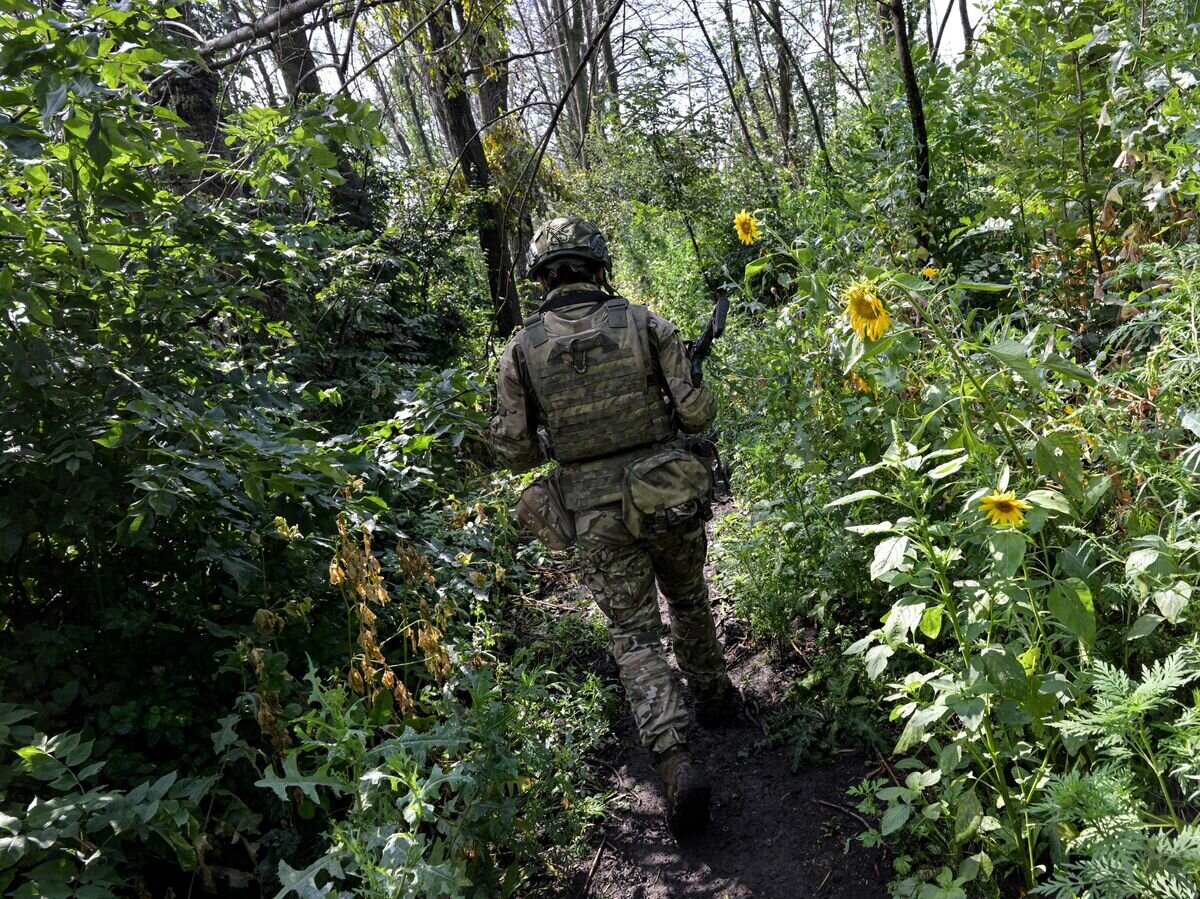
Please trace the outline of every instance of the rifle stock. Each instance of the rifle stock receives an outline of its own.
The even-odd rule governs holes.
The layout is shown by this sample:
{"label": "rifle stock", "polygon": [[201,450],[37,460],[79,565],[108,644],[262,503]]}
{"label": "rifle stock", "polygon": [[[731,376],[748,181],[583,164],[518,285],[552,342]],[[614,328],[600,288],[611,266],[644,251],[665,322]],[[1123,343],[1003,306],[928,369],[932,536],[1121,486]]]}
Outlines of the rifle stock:
{"label": "rifle stock", "polygon": [[719,338],[724,332],[729,306],[728,296],[722,291],[717,293],[717,297],[712,314],[703,333],[692,343],[691,352],[691,371],[693,384],[700,385],[703,379],[702,364],[711,352],[713,341]]}

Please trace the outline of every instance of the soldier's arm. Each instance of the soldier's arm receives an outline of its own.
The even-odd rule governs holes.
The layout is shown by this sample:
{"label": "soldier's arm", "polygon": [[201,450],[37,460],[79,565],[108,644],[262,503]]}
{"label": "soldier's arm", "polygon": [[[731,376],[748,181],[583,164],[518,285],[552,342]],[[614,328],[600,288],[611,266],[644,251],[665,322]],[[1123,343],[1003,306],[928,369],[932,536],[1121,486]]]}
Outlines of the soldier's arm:
{"label": "soldier's arm", "polygon": [[500,360],[497,377],[497,408],[490,422],[490,432],[493,446],[497,456],[503,465],[516,472],[526,471],[541,464],[537,432],[537,418],[536,405],[530,392],[526,389],[523,368],[524,361],[515,340],[509,343]]}
{"label": "soldier's arm", "polygon": [[690,362],[677,328],[663,317],[650,313],[649,318],[649,334],[652,353],[655,357],[666,388],[674,406],[682,430],[687,433],[700,433],[710,427],[716,416],[716,400],[708,384],[696,385],[692,383]]}

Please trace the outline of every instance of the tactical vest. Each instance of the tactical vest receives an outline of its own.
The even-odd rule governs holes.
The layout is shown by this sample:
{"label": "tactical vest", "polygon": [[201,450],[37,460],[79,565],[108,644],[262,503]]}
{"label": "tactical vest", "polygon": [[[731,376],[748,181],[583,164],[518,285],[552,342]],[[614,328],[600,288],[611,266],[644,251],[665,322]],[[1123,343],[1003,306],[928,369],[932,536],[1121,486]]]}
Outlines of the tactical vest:
{"label": "tactical vest", "polygon": [[552,333],[542,311],[527,317],[519,336],[528,374],[555,459],[561,462],[577,462],[600,458],[673,439],[676,433],[670,409],[654,373],[649,343],[647,310],[620,297],[594,294],[579,296],[583,303],[595,296],[598,307],[577,321],[556,317]]}

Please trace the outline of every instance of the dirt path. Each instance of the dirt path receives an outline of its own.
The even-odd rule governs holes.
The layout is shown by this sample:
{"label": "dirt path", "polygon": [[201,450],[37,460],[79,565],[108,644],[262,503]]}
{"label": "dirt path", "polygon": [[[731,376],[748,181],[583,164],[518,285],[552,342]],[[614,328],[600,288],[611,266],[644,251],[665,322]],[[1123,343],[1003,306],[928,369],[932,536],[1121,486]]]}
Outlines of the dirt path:
{"label": "dirt path", "polygon": [[743,624],[718,610],[718,626],[732,679],[743,690],[752,719],[716,732],[693,727],[691,746],[704,763],[714,787],[711,829],[706,834],[678,843],[663,823],[663,793],[648,752],[640,747],[631,715],[625,713],[619,725],[619,744],[602,763],[615,796],[615,812],[594,844],[593,856],[575,875],[568,896],[598,899],[672,899],[676,897],[712,897],[716,899],[798,899],[804,897],[871,899],[887,897],[883,854],[852,843],[846,853],[847,840],[864,830],[844,792],[874,767],[850,751],[827,764],[792,773],[782,751],[756,747],[763,737],[759,723],[779,706],[795,672],[774,668],[766,652],[747,641]]}

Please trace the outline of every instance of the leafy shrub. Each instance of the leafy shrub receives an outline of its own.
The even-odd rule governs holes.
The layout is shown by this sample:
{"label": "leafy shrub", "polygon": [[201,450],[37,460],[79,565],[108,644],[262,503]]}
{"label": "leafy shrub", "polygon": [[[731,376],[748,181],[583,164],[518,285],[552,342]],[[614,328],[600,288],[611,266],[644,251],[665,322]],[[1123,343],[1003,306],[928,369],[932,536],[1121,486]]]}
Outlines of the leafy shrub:
{"label": "leafy shrub", "polygon": [[179,778],[173,771],[124,791],[111,788],[103,779],[103,746],[77,732],[48,736],[23,723],[35,713],[8,703],[0,705],[0,748],[13,759],[0,772],[0,792],[4,805],[0,815],[0,888],[13,897],[106,897],[125,885],[130,863],[148,849],[171,854],[186,871],[197,866],[195,841],[200,832],[200,803],[213,785],[207,778]]}

